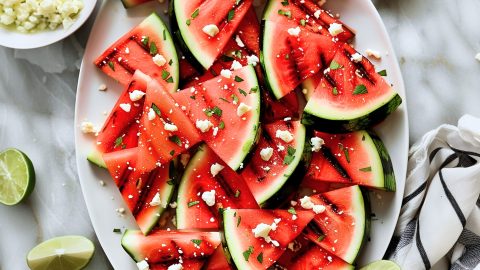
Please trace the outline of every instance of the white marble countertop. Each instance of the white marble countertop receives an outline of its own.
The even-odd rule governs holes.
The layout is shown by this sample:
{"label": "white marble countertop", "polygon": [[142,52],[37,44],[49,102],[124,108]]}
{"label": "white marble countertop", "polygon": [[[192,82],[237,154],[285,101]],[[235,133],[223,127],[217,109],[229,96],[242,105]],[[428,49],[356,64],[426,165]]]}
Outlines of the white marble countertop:
{"label": "white marble countertop", "polygon": [[[95,241],[97,251],[92,262],[87,269],[112,269],[95,237],[81,192],[76,169],[73,127],[74,109],[78,70],[89,30],[93,21],[91,18],[75,35],[63,41],[44,48],[31,50],[16,50],[0,47],[0,149],[16,147],[26,152],[31,158],[35,166],[37,175],[37,185],[32,195],[25,203],[12,207],[0,206],[0,270],[28,269],[25,262],[25,254],[38,243],[51,237],[70,234],[83,235]],[[451,1],[443,0],[405,0],[401,1],[378,0],[374,1],[387,27],[400,62],[406,86],[410,126],[410,143],[419,139],[423,133],[443,123],[455,124],[459,117],[466,113],[480,117],[480,90],[480,62],[475,60],[476,53],[480,52],[480,39],[479,22],[480,2],[476,0]]]}

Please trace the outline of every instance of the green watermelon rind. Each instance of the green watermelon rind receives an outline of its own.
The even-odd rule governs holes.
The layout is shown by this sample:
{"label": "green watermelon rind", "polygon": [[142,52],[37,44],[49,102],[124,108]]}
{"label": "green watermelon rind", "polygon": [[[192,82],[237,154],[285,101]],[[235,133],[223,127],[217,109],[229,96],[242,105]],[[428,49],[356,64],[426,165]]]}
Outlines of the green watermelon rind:
{"label": "green watermelon rind", "polygon": [[372,131],[367,131],[367,132],[376,148],[378,154],[382,165],[383,173],[383,188],[380,188],[389,191],[396,192],[396,181],[392,162],[389,154],[387,149],[380,138]]}
{"label": "green watermelon rind", "polygon": [[103,154],[95,148],[94,149],[90,151],[90,152],[87,156],[87,160],[100,168],[107,169],[107,166],[102,156]]}
{"label": "green watermelon rind", "polygon": [[136,252],[135,251],[135,247],[138,251],[137,243],[138,245],[138,240],[136,239],[135,234],[135,230],[126,229],[124,233],[121,240],[121,244],[123,248],[135,262],[138,262],[143,260],[142,255]]}
{"label": "green watermelon rind", "polygon": [[[221,217],[221,238],[222,244],[224,251],[225,257],[230,265],[239,270],[251,270],[249,265],[243,256],[244,250],[238,250],[239,246],[233,244],[241,242],[234,240],[238,238],[232,239],[236,235],[233,233],[237,228],[237,218],[233,216],[235,215],[235,210],[229,209],[223,209]],[[243,236],[238,236],[239,239]],[[254,257],[249,259],[255,259]],[[231,247],[229,243],[232,245]]]}
{"label": "green watermelon rind", "polygon": [[372,106],[367,107],[363,110],[358,110],[358,112],[348,117],[349,109],[345,108],[343,114],[336,109],[338,112],[332,112],[331,108],[319,104],[312,98],[308,101],[302,116],[302,122],[304,125],[311,126],[319,130],[332,133],[344,133],[368,129],[384,120],[384,119],[398,108],[402,102],[402,98],[397,93],[392,90],[392,95],[390,95],[383,100],[377,102]]}

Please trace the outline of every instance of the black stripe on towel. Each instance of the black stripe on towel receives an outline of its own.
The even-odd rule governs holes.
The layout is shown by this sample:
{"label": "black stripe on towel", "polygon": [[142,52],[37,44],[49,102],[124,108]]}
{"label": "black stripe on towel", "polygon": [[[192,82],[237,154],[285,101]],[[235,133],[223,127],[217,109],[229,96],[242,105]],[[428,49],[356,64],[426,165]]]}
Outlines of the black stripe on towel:
{"label": "black stripe on towel", "polygon": [[444,149],[445,148],[439,147],[435,149],[430,153],[429,158],[429,162],[431,163],[433,159],[434,159],[436,155],[440,150]]}
{"label": "black stripe on towel", "polygon": [[416,242],[417,248],[424,264],[426,269],[430,269],[431,267],[431,265],[425,250],[422,243],[420,235],[420,228],[419,221],[418,219],[417,223]]}
{"label": "black stripe on towel", "polygon": [[423,191],[426,189],[427,185],[427,181],[426,181],[413,192],[407,196],[403,198],[402,203],[402,207],[417,196]]}
{"label": "black stripe on towel", "polygon": [[458,270],[473,269],[480,264],[480,237],[471,231],[466,229],[464,229],[461,234],[459,238],[458,242],[465,246],[465,250],[461,257],[451,266],[450,270]]}
{"label": "black stripe on towel", "polygon": [[464,215],[454,197],[450,191],[444,180],[442,170],[450,163],[458,157],[457,154],[452,154],[444,161],[440,167],[439,172],[439,177],[443,188],[446,195],[457,215],[460,220],[462,227],[465,227],[466,223],[466,219]]}

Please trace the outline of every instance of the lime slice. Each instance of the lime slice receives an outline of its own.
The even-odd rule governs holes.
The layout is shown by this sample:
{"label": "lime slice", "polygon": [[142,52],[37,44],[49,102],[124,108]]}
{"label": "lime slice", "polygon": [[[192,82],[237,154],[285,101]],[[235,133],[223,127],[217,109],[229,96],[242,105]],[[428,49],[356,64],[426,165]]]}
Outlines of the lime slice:
{"label": "lime slice", "polygon": [[361,268],[360,270],[401,270],[401,268],[395,263],[391,261],[387,260],[380,260],[371,263]]}
{"label": "lime slice", "polygon": [[32,192],[35,185],[35,172],[31,161],[25,154],[18,150],[11,148],[0,153],[0,202],[7,205],[14,205],[19,203],[26,198]]}
{"label": "lime slice", "polygon": [[94,253],[94,245],[90,240],[82,236],[64,236],[60,237],[56,237],[41,243],[32,249],[27,256],[27,263],[31,270],[76,270],[83,269],[90,261]]}

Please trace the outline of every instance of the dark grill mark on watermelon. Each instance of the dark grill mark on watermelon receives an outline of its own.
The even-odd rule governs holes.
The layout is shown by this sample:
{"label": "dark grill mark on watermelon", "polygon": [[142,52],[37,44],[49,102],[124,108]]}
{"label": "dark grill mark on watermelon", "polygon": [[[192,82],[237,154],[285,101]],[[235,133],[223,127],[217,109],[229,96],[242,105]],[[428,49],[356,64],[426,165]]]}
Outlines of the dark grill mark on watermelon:
{"label": "dark grill mark on watermelon", "polygon": [[329,84],[333,87],[337,87],[337,85],[334,79],[327,73],[323,75],[325,76],[324,77]]}
{"label": "dark grill mark on watermelon", "polygon": [[342,167],[329,148],[325,146],[324,145],[321,149],[323,155],[332,166],[339,172],[342,177],[348,179],[350,182],[351,180],[351,179],[345,169]]}
{"label": "dark grill mark on watermelon", "polygon": [[231,198],[234,198],[236,193],[235,192],[227,183],[225,180],[224,176],[220,173],[215,178],[217,182],[218,182],[222,189],[226,191],[227,196]]}
{"label": "dark grill mark on watermelon", "polygon": [[[359,75],[360,75],[372,84],[375,85],[376,83],[376,81],[370,75],[367,71],[363,63],[363,61],[367,61],[369,60],[364,57],[361,58],[363,59],[362,61],[357,63],[358,62],[351,61],[358,71]],[[344,53],[347,58],[350,59],[352,58],[352,54],[347,50],[344,50]]]}
{"label": "dark grill mark on watermelon", "polygon": [[320,227],[316,222],[314,219],[312,223],[311,221],[307,226],[308,229],[314,233],[320,236],[325,235],[323,231]]}
{"label": "dark grill mark on watermelon", "polygon": [[140,194],[139,200],[138,201],[133,211],[132,212],[135,217],[136,217],[144,204],[148,204],[150,202],[146,202],[145,200],[149,192],[149,189],[148,189],[152,184],[153,181],[157,178],[159,171],[158,169],[153,170],[148,176],[146,185],[143,186],[142,191]]}
{"label": "dark grill mark on watermelon", "polygon": [[319,197],[326,205],[330,206],[333,212],[339,215],[340,215],[340,212],[338,206],[332,202],[326,197],[321,194],[320,193]]}

